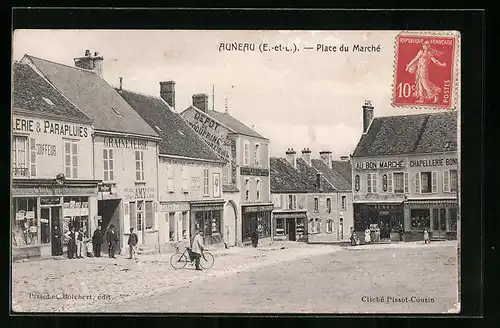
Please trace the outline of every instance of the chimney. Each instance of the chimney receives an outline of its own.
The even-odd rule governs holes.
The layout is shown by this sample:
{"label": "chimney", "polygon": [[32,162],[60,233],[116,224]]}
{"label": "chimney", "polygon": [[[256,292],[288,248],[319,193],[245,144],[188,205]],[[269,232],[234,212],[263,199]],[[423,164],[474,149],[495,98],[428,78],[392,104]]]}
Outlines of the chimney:
{"label": "chimney", "polygon": [[175,109],[175,82],[173,81],[162,81],[164,82],[159,82],[160,84],[160,95],[163,100],[173,109]]}
{"label": "chimney", "polygon": [[74,62],[76,67],[88,70],[91,70],[95,72],[98,76],[102,77],[102,61],[105,59],[101,56],[99,56],[99,52],[95,52],[93,56],[92,55],[90,50],[85,50],[85,56],[81,57],[74,58]]}
{"label": "chimney", "polygon": [[204,93],[200,93],[192,96],[193,106],[199,109],[204,112],[206,112],[208,109],[208,95]]}
{"label": "chimney", "polygon": [[318,172],[317,172],[316,177],[316,185],[318,189],[321,189],[321,179],[322,173]]}
{"label": "chimney", "polygon": [[323,162],[329,166],[329,168],[332,168],[332,152],[330,151],[320,151],[320,157]]}
{"label": "chimney", "polygon": [[294,148],[288,148],[286,152],[286,158],[288,162],[292,165],[295,170],[296,167],[296,161],[295,157],[296,153],[293,149]]}
{"label": "chimney", "polygon": [[123,81],[123,77],[119,77],[119,91],[122,91]]}
{"label": "chimney", "polygon": [[309,148],[304,148],[302,151],[302,158],[306,163],[309,166],[311,166],[311,150],[310,152]]}
{"label": "chimney", "polygon": [[367,133],[369,127],[374,117],[374,108],[369,100],[365,100],[365,103],[363,107],[362,105],[363,111],[363,134]]}

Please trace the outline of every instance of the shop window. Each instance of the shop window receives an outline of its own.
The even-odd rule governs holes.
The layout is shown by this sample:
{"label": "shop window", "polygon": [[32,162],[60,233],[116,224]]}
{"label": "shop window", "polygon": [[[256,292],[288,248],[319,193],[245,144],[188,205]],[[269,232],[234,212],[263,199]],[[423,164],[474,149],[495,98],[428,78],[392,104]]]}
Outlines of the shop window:
{"label": "shop window", "polygon": [[265,212],[263,213],[257,213],[257,229],[259,237],[259,238],[263,238],[270,237],[270,214],[269,212]]}
{"label": "shop window", "polygon": [[182,189],[185,193],[186,192],[189,190],[189,172],[188,167],[182,167]]}
{"label": "shop window", "polygon": [[169,241],[175,241],[176,232],[175,225],[175,214],[174,212],[170,212],[169,215]]}
{"label": "shop window", "polygon": [[245,179],[245,201],[249,201],[250,197],[249,198],[250,194],[250,181],[249,179]]}
{"label": "shop window", "polygon": [[315,232],[320,233],[321,231],[321,220],[318,218],[316,218],[315,223]]}
{"label": "shop window", "polygon": [[[89,238],[91,234],[88,223],[89,220],[88,215],[89,215],[88,208],[88,197],[64,197],[63,200],[62,217],[63,215],[63,224],[62,233],[65,234],[69,231],[70,227],[74,227],[76,232],[83,228],[84,237]],[[52,210],[52,220],[54,220],[55,213]],[[67,244],[68,240],[64,240],[64,244]]]}
{"label": "shop window", "polygon": [[175,170],[175,166],[171,165],[168,165],[167,168],[167,188],[168,192],[173,192],[174,190],[174,184]]}
{"label": "shop window", "polygon": [[195,220],[196,228],[204,232],[204,236],[209,237],[216,235],[220,235],[220,227],[221,221],[220,210],[213,210],[211,211],[197,211],[195,215]]}
{"label": "shop window", "polygon": [[347,208],[346,196],[341,196],[341,206],[342,210],[346,210]]}
{"label": "shop window", "polygon": [[144,174],[144,152],[142,151],[135,151],[135,163],[136,177],[136,181],[145,181]]}
{"label": "shop window", "polygon": [[458,175],[457,170],[450,170],[450,191],[453,192],[457,192],[458,190]]}
{"label": "shop window", "polygon": [[256,201],[260,201],[261,189],[261,180],[256,180]]}
{"label": "shop window", "polygon": [[451,231],[457,231],[457,209],[454,208],[450,208],[449,211],[448,224],[450,232]]}
{"label": "shop window", "polygon": [[329,197],[327,198],[326,199],[326,203],[327,207],[326,212],[331,213],[332,208],[331,207],[331,198]]}
{"label": "shop window", "polygon": [[319,212],[319,199],[318,197],[314,197],[314,210],[315,212]]}
{"label": "shop window", "polygon": [[445,208],[441,208],[440,210],[439,208],[439,230],[444,231],[446,231],[446,210]]}
{"label": "shop window", "polygon": [[392,173],[392,179],[394,188],[393,191],[395,193],[404,193],[405,191],[405,182],[404,173],[402,172]]}
{"label": "shop window", "polygon": [[367,193],[377,193],[377,173],[367,173]]}
{"label": "shop window", "polygon": [[205,196],[209,195],[209,169],[204,169],[203,172],[204,176],[203,177],[203,193]]}
{"label": "shop window", "polygon": [[411,219],[411,225],[412,229],[421,230],[425,228],[430,228],[430,210],[428,209],[413,209],[410,211]]}
{"label": "shop window", "polygon": [[64,140],[64,162],[65,174],[66,178],[70,178],[74,179],[78,178],[78,145],[77,141],[73,140]]}
{"label": "shop window", "polygon": [[13,152],[12,156],[12,160],[13,176],[16,177],[29,177],[27,164],[28,162],[28,149],[27,151],[28,143],[28,138],[23,136],[13,136],[12,150]]}
{"label": "shop window", "polygon": [[282,219],[278,218],[277,220],[276,218],[276,228],[279,229],[284,229],[284,219]]}
{"label": "shop window", "polygon": [[148,230],[149,230],[153,229],[154,225],[154,220],[153,205],[153,201],[146,201],[145,204],[145,229]]}
{"label": "shop window", "polygon": [[250,162],[249,153],[249,146],[250,146],[248,142],[246,140],[244,143],[244,165],[248,166]]}
{"label": "shop window", "polygon": [[114,156],[113,149],[103,149],[103,163],[104,173],[103,180],[106,181],[114,181]]}
{"label": "shop window", "polygon": [[260,149],[259,144],[255,144],[254,153],[254,164],[255,166],[259,166],[260,164],[259,147]]}
{"label": "shop window", "polygon": [[37,198],[14,198],[13,203],[12,242],[14,247],[32,245],[38,244],[38,232],[37,209]]}

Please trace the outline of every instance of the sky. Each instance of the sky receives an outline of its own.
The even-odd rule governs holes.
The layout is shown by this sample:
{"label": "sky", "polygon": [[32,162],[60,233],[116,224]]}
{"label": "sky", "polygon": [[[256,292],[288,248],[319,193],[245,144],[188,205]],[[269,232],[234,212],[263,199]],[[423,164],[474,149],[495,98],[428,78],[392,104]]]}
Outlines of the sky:
{"label": "sky", "polygon": [[[119,77],[123,77],[123,88],[149,95],[159,96],[159,81],[176,81],[176,111],[181,112],[191,105],[193,93],[207,93],[210,97],[209,107],[212,108],[212,90],[214,90],[214,109],[225,112],[226,100],[228,113],[271,140],[271,156],[284,157],[285,149],[292,148],[299,154],[304,147],[312,150],[312,158],[319,158],[319,151],[331,150],[335,160],[352,153],[362,133],[362,106],[367,99],[371,101],[376,116],[403,115],[437,111],[433,109],[410,109],[391,106],[396,31],[200,31],[67,30],[15,30],[13,42],[13,60],[20,60],[26,54],[73,66],[75,57],[83,56],[86,49],[104,56],[103,77],[110,85],[119,86]],[[297,52],[258,52],[260,43],[294,45],[301,49]],[[219,51],[220,43],[244,42],[254,44],[257,51]],[[349,52],[330,52],[316,51],[318,44],[329,46],[349,46]],[[380,52],[353,52],[354,44],[380,46]],[[310,51],[303,47],[314,47]]]}

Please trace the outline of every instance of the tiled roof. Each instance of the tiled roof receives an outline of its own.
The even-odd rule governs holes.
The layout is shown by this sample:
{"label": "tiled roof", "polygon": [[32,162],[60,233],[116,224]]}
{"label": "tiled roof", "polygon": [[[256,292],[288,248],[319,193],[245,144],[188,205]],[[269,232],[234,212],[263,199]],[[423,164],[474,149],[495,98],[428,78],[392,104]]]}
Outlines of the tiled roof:
{"label": "tiled roof", "polygon": [[239,189],[235,186],[237,185],[231,184],[229,185],[223,185],[223,192],[239,192]]}
{"label": "tiled roof", "polygon": [[307,165],[305,161],[301,157],[296,160],[297,171],[301,175],[301,179],[305,181],[309,184],[315,187],[315,191],[328,192],[338,192],[328,181],[322,173],[321,178],[321,188],[319,191],[317,188],[317,175],[318,171],[312,166]]}
{"label": "tiled roof", "polygon": [[140,116],[145,121],[153,128],[156,129],[162,140],[159,145],[160,154],[172,155],[203,159],[217,161],[222,161],[216,154],[187,123],[180,115],[172,111],[166,103],[160,97],[149,96],[126,90],[121,90],[115,89],[125,100]]}
{"label": "tiled roof", "polygon": [[[353,156],[357,157],[366,156],[392,155],[401,154],[426,153],[455,150],[457,149],[457,111],[438,113],[382,117],[374,118],[370,127],[367,133],[363,134],[354,152]],[[445,148],[448,141],[451,142],[449,148]]]}
{"label": "tiled roof", "polygon": [[65,98],[44,79],[28,65],[20,63],[14,63],[13,68],[14,72],[13,77],[13,108],[28,111],[34,114],[45,114],[63,119],[71,119],[76,120],[90,124],[92,120]]}
{"label": "tiled roof", "polygon": [[346,167],[344,163],[348,164],[350,168],[350,163],[346,162],[337,162],[331,169],[322,159],[312,159],[311,162],[312,166],[318,171],[322,173],[324,178],[328,180],[336,189],[343,191],[348,191],[352,190],[351,181],[350,183],[351,178],[347,179],[345,178],[346,172]]}
{"label": "tiled roof", "polygon": [[24,57],[33,63],[42,73],[59,91],[82,111],[93,119],[95,128],[101,130],[135,134],[158,137],[158,135],[127,103],[106,81],[93,72],[75,67],[53,62],[27,55]]}
{"label": "tiled roof", "polygon": [[238,120],[227,113],[224,113],[211,110],[204,112],[217,121],[225,125],[231,129],[236,133],[262,139],[267,139],[255,131]]}
{"label": "tiled roof", "polygon": [[286,159],[280,158],[270,157],[270,172],[271,188],[271,192],[275,193],[290,192],[314,192],[315,188],[307,182],[301,174],[295,169],[292,166]]}
{"label": "tiled roof", "polygon": [[339,173],[349,184],[349,185],[351,189],[352,177],[352,165],[350,161],[332,161],[332,168],[334,171]]}

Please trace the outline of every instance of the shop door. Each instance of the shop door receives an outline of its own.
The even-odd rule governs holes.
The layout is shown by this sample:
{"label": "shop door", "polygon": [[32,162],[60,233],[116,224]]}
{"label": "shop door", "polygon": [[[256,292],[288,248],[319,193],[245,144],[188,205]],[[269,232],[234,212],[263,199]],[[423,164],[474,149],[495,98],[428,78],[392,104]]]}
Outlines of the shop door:
{"label": "shop door", "polygon": [[433,225],[432,238],[445,239],[446,237],[446,210],[447,209],[444,208],[440,209],[433,209]]}
{"label": "shop door", "polygon": [[290,219],[288,220],[287,221],[288,239],[291,241],[296,241],[296,226],[295,219]]}
{"label": "shop door", "polygon": [[379,226],[380,230],[380,238],[383,239],[389,239],[390,237],[390,218],[388,215],[384,215],[379,217],[380,218],[380,222]]}
{"label": "shop door", "polygon": [[51,207],[49,208],[41,208],[41,215],[40,219],[42,232],[41,233],[42,243],[45,244],[51,243],[51,252],[52,256],[62,255],[62,238],[63,232],[61,228],[60,219],[60,207]]}

